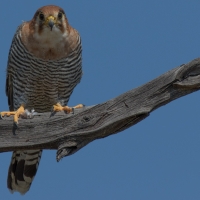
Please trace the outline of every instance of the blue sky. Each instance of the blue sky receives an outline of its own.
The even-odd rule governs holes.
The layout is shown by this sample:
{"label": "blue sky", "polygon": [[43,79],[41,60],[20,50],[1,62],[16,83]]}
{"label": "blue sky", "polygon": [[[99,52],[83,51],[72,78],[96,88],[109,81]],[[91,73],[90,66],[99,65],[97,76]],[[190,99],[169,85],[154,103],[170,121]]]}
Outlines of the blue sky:
{"label": "blue sky", "polygon": [[[61,6],[65,11],[71,25],[79,31],[82,37],[83,49],[83,78],[71,97],[69,105],[75,105],[82,102],[88,106],[102,103],[131,89],[139,86],[153,79],[171,69],[198,57],[200,53],[200,26],[199,13],[200,1],[189,1],[173,0],[163,1],[158,0],[146,1],[132,0],[116,1],[112,0],[74,1],[59,0],[55,1],[39,0],[29,1],[9,1],[1,2],[1,45],[0,56],[1,60],[0,75],[0,110],[8,110],[7,99],[5,92],[5,81],[7,58],[12,38],[18,25],[31,19],[37,9],[44,5],[52,4]],[[148,118],[134,126],[122,132],[100,140],[96,140],[75,154],[65,158],[57,164],[56,159],[56,151],[50,150],[44,151],[37,175],[28,193],[24,197],[17,193],[11,195],[6,187],[7,172],[11,157],[11,152],[0,154],[1,163],[0,168],[0,191],[2,199],[71,199],[75,200],[80,199],[94,200],[111,199],[119,200],[124,199],[157,200],[180,200],[193,200],[200,199],[200,158],[199,103],[200,93],[196,92],[177,100],[154,111]]]}

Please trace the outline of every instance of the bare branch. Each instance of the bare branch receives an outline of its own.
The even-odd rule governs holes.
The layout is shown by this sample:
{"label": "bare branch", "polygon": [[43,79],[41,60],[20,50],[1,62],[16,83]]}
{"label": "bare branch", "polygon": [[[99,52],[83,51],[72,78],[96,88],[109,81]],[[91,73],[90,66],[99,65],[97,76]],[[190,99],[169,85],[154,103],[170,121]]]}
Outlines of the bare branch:
{"label": "bare branch", "polygon": [[27,149],[58,149],[57,154],[57,160],[58,160],[67,155],[71,155],[90,142],[96,139],[103,138],[121,131],[137,123],[147,117],[153,110],[170,102],[178,98],[196,91],[200,89],[200,59],[198,58],[189,63],[176,68],[169,71],[148,83],[125,93],[104,103],[75,110],[75,114],[66,114],[61,112],[50,118],[50,113],[41,113],[35,116],[34,119],[20,119],[19,127],[15,135],[12,134],[13,118],[8,116],[5,120],[0,120],[0,152]]}

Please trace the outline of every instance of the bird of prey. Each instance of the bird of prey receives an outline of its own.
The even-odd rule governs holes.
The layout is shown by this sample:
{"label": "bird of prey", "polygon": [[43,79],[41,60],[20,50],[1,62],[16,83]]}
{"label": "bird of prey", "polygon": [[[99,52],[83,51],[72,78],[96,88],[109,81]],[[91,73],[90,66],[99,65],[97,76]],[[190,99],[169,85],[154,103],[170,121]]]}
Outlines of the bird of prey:
{"label": "bird of prey", "polygon": [[[81,39],[79,33],[73,28],[70,25],[63,9],[57,6],[50,5],[39,8],[36,12],[31,21],[25,22],[18,27],[11,44],[8,58],[6,84],[6,91],[10,111],[6,112],[1,112],[1,117],[12,115],[14,115],[14,124],[17,125],[19,116],[23,114],[26,109],[30,110],[34,108],[35,111],[40,113],[45,112],[49,112],[53,107],[53,111],[57,112],[63,110],[69,113],[75,108],[83,107],[82,103],[72,108],[68,107],[67,104],[72,93],[76,85],[80,82],[82,75],[82,54]],[[7,186],[11,192],[17,191],[24,195],[29,189],[36,174],[41,156],[43,150],[37,149],[39,150],[14,151],[11,160],[10,166],[8,172]]]}

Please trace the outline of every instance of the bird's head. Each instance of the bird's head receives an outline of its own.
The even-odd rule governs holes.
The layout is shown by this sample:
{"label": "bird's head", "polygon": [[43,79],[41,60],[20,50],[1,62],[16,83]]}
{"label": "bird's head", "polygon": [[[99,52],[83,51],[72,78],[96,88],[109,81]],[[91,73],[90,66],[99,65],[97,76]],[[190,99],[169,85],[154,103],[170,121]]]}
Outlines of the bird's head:
{"label": "bird's head", "polygon": [[35,14],[32,20],[32,25],[35,30],[40,34],[44,32],[59,32],[63,34],[68,31],[68,25],[69,27],[68,21],[65,15],[65,13],[63,9],[57,6],[51,5],[47,6],[45,6],[38,9]]}
{"label": "bird's head", "polygon": [[67,18],[63,9],[57,6],[49,5],[50,6],[45,6],[38,9],[35,14],[32,20],[28,22],[23,23],[21,34],[21,39],[23,43],[27,50],[38,58],[55,60],[56,59],[67,57],[67,55],[75,49],[78,43],[79,39],[79,33],[73,28],[69,24]]}

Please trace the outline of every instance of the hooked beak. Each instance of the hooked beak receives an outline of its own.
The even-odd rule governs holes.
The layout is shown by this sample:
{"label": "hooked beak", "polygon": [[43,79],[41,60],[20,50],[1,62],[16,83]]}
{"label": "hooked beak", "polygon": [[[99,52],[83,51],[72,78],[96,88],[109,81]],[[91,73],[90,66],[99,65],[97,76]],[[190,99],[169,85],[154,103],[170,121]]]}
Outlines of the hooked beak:
{"label": "hooked beak", "polygon": [[52,32],[53,27],[55,23],[55,18],[53,16],[49,16],[47,19],[47,22]]}

